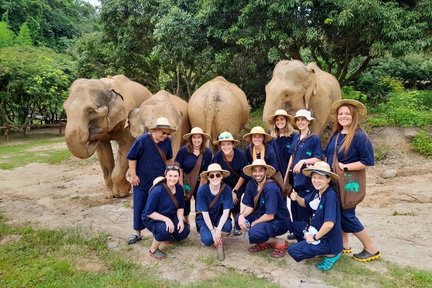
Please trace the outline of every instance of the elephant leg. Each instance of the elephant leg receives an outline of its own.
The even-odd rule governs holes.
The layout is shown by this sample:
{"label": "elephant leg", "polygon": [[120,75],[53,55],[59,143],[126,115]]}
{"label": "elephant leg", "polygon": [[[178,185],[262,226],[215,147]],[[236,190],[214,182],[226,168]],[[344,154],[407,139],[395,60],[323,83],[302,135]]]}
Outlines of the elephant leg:
{"label": "elephant leg", "polygon": [[126,179],[126,174],[128,169],[128,165],[127,154],[134,140],[134,139],[130,134],[125,132],[122,135],[117,142],[118,142],[118,149],[116,159],[116,164],[112,173],[113,189],[113,197],[118,198],[124,197],[128,196],[131,189],[131,185]]}
{"label": "elephant leg", "polygon": [[105,183],[107,189],[107,193],[106,197],[110,199],[111,195],[113,187],[112,177],[112,173],[114,169],[114,160],[113,153],[110,141],[100,141],[96,150],[96,154],[103,172],[103,175]]}

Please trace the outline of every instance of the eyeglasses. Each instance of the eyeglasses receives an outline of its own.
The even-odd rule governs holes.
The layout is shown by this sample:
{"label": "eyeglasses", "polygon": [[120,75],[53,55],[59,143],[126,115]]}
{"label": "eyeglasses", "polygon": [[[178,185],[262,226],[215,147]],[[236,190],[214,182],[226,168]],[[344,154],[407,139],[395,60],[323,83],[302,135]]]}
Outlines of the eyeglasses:
{"label": "eyeglasses", "polygon": [[165,135],[170,136],[172,134],[169,132],[162,132],[162,135]]}
{"label": "eyeglasses", "polygon": [[220,135],[218,139],[219,140],[225,140],[223,139],[228,140],[233,140],[231,135]]}
{"label": "eyeglasses", "polygon": [[170,165],[166,166],[165,172],[166,171],[179,171],[181,168],[179,166],[175,165]]}
{"label": "eyeglasses", "polygon": [[217,174],[210,174],[208,177],[211,179],[216,178],[214,177],[219,178],[223,175],[219,173],[215,173]]}

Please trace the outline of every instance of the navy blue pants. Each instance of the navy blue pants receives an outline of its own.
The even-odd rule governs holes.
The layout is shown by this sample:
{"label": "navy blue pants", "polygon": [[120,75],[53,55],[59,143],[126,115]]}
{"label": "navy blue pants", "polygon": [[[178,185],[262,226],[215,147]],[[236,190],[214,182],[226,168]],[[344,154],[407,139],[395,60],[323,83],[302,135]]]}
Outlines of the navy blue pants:
{"label": "navy blue pants", "polygon": [[[213,244],[213,239],[212,235],[203,218],[203,216],[198,216],[197,220],[196,221],[196,226],[198,231],[200,235],[201,240],[204,245],[209,246]],[[229,233],[231,232],[232,228],[232,221],[229,217],[222,228],[222,232]],[[213,224],[215,227],[218,226],[219,222]]]}
{"label": "navy blue pants", "polygon": [[[312,209],[311,209],[307,207],[303,207],[298,204],[297,201],[291,201],[291,207],[290,205],[292,217],[292,221],[304,221],[309,222],[310,218],[312,217],[313,213]],[[311,192],[307,191],[301,191],[296,190],[299,196],[303,198],[308,194]]]}
{"label": "navy blue pants", "polygon": [[153,235],[156,240],[160,242],[169,241],[171,241],[173,238],[178,241],[185,239],[189,235],[190,231],[190,225],[186,223],[184,223],[184,228],[182,232],[180,233],[177,229],[178,221],[177,217],[172,217],[174,218],[169,218],[171,219],[173,223],[175,228],[173,233],[170,233],[167,229],[165,222],[161,221],[152,220],[148,220],[145,222],[146,226],[146,227]]}
{"label": "navy blue pants", "polygon": [[139,186],[134,186],[133,189],[133,229],[136,230],[142,230],[146,228],[142,220],[142,215],[144,211],[145,207],[148,197],[148,189],[145,189]]}
{"label": "navy blue pants", "polygon": [[[258,244],[267,242],[270,238],[278,236],[285,234],[288,230],[292,229],[292,225],[291,221],[277,220],[273,220],[271,221],[263,222],[255,225],[248,230],[249,240],[250,244]],[[251,223],[261,216],[256,213],[252,213],[245,218]],[[238,221],[238,215],[235,220]]]}
{"label": "navy blue pants", "polygon": [[355,233],[363,231],[364,227],[356,215],[355,211],[356,207],[353,208],[344,210],[341,210],[341,224],[343,232],[348,233]]}
{"label": "navy blue pants", "polygon": [[316,245],[310,244],[304,240],[290,245],[289,246],[287,250],[289,254],[295,261],[299,262],[305,259],[308,259],[316,257],[316,256],[325,255],[331,254],[330,249],[330,247],[327,241],[320,241],[320,243]]}

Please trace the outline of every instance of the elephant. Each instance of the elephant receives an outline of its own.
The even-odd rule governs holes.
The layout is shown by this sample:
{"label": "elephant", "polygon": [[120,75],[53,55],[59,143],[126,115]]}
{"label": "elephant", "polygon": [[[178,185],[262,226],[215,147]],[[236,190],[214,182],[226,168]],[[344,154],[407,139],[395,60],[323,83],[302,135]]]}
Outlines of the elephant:
{"label": "elephant", "polygon": [[205,133],[210,134],[212,139],[216,139],[221,132],[226,131],[230,132],[236,139],[243,128],[244,128],[249,117],[249,107],[245,93],[236,85],[228,81],[223,76],[218,76],[203,85],[193,93],[189,100],[188,114],[192,127],[199,127],[203,129]]}
{"label": "elephant", "polygon": [[128,116],[128,122],[126,125],[133,137],[137,137],[143,133],[147,132],[151,128],[155,126],[156,119],[160,117],[166,117],[170,122],[173,128],[178,130],[172,134],[172,140],[173,155],[175,156],[183,143],[183,135],[190,131],[190,126],[188,114],[188,103],[179,97],[171,94],[164,90],[162,90],[153,95],[153,97],[145,101],[137,108],[131,110]]}
{"label": "elephant", "polygon": [[263,120],[267,128],[271,128],[268,119],[277,109],[285,109],[290,115],[294,115],[299,109],[306,109],[312,112],[312,116],[316,119],[311,124],[310,128],[312,132],[317,134],[322,135],[330,119],[330,107],[333,102],[341,99],[340,85],[335,77],[328,73],[323,71],[314,63],[305,64],[298,60],[282,60],[277,63],[274,69],[272,79],[265,87],[266,95],[265,104],[263,114]]}
{"label": "elephant", "polygon": [[[128,196],[131,187],[125,178],[128,167],[126,156],[134,140],[128,129],[124,129],[125,122],[129,111],[137,107],[145,100],[152,96],[151,92],[141,84],[130,80],[125,75],[117,75],[112,77],[97,79],[77,79],[71,84],[69,96],[63,106],[66,112],[67,120],[65,131],[65,139],[68,148],[74,156],[85,160],[96,152],[97,157],[103,172],[104,181],[107,188],[105,197],[109,198],[114,197],[118,198]],[[111,140],[118,142],[118,149],[115,162],[111,144]]]}

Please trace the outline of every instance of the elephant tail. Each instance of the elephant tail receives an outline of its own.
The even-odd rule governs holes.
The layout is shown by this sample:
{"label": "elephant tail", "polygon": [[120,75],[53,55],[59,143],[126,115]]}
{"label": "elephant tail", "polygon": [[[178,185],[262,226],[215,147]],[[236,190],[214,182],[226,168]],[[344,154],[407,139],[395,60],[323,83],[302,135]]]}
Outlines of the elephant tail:
{"label": "elephant tail", "polygon": [[214,101],[216,95],[210,91],[210,92],[206,98],[205,108],[204,115],[204,127],[202,127],[206,133],[208,133],[214,140],[218,138],[217,132],[218,134],[216,127],[216,115],[218,107],[216,106],[218,106],[216,101]]}

